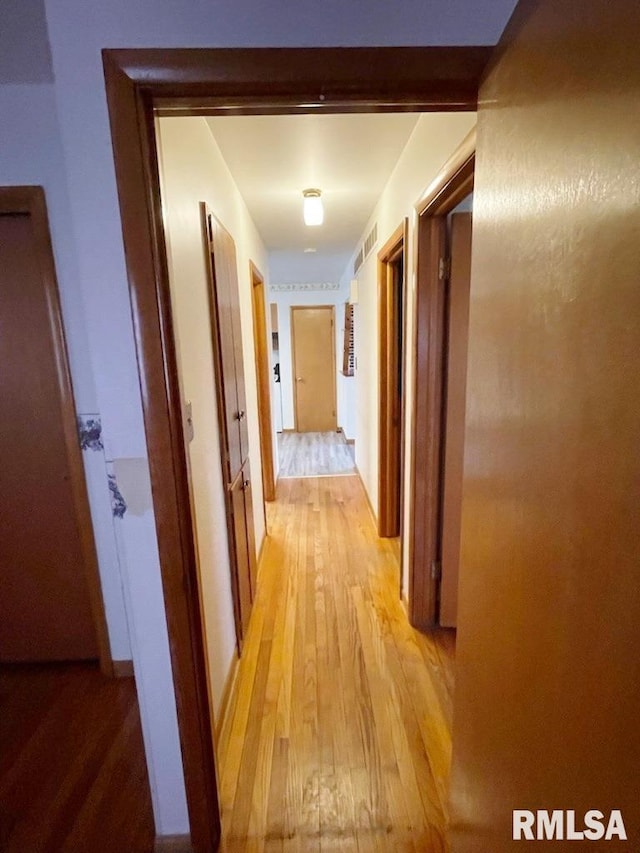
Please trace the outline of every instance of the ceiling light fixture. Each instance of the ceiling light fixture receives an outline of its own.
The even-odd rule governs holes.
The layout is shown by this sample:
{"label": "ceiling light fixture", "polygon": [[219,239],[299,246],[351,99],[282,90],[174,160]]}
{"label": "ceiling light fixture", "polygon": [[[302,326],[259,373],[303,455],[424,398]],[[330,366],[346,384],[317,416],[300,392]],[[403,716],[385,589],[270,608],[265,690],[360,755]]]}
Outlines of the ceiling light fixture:
{"label": "ceiling light fixture", "polygon": [[317,226],[322,225],[324,217],[323,207],[321,197],[321,191],[318,189],[311,188],[303,191],[304,202],[303,203],[303,211],[304,221],[307,226]]}

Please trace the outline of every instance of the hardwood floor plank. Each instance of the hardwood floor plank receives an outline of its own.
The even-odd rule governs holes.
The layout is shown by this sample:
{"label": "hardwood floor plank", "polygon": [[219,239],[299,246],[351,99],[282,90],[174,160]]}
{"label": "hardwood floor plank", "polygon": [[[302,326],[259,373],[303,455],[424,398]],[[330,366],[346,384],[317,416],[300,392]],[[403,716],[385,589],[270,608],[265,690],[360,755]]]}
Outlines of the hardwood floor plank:
{"label": "hardwood floor plank", "polygon": [[108,842],[108,849],[152,853],[155,833],[134,678],[106,679],[95,664],[0,665],[0,849],[5,853],[80,853],[105,850]]}
{"label": "hardwood floor plank", "polygon": [[377,537],[359,477],[347,477],[280,480],[276,502],[269,509],[269,540],[264,552],[253,616],[219,749],[225,851],[361,851],[402,851],[424,853],[446,851],[446,792],[450,758],[454,655],[454,640],[451,634],[418,635],[409,625],[398,597],[398,566],[393,547]]}

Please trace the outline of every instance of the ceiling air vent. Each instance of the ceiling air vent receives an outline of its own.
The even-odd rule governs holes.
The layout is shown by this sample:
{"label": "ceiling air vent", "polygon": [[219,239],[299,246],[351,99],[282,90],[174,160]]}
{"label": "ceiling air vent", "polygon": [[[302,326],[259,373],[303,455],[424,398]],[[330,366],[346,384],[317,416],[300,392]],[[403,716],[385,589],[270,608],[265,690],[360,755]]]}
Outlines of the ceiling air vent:
{"label": "ceiling air vent", "polygon": [[372,229],[369,234],[366,238],[364,242],[364,258],[366,259],[375,245],[377,241],[377,223],[375,223]]}
{"label": "ceiling air vent", "polygon": [[358,271],[370,253],[377,241],[377,223],[376,223],[366,238],[355,259],[353,271],[355,275]]}
{"label": "ceiling air vent", "polygon": [[355,259],[354,263],[354,267],[353,269],[355,275],[362,265],[364,261],[364,247],[361,247]]}

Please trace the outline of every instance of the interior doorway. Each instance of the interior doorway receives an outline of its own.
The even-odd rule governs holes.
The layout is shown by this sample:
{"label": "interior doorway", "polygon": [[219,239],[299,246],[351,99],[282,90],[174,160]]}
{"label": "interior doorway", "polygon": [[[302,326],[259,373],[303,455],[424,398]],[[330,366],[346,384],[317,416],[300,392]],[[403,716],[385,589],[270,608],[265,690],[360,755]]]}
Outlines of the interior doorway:
{"label": "interior doorway", "polygon": [[[308,107],[326,111],[476,109],[478,82],[491,51],[476,47],[434,49],[408,48],[208,51],[105,51],[105,69],[129,280],[132,292],[139,361],[143,373],[145,417],[157,527],[176,694],[193,846],[198,852],[215,850],[221,833],[202,638],[199,634],[200,622],[195,551],[189,533],[191,526],[187,473],[183,449],[176,436],[180,434],[182,414],[171,335],[171,315],[153,125],[153,108],[178,111],[238,109],[258,114],[268,111],[296,112]],[[154,453],[162,447],[171,455],[172,465],[166,465],[166,455]]]}
{"label": "interior doorway", "polygon": [[64,336],[44,193],[41,187],[0,187],[0,305],[2,378],[1,395],[6,403],[0,421],[0,461],[3,511],[0,556],[2,567],[2,589],[0,595],[0,662],[31,662],[99,659],[104,675],[114,674],[77,427],[74,398]]}
{"label": "interior doorway", "polygon": [[405,373],[406,261],[406,243],[407,223],[406,219],[390,237],[378,254],[379,344],[380,348],[379,381],[379,490],[378,531],[380,536],[396,539],[400,555],[403,508],[404,428]]}
{"label": "interior doorway", "polygon": [[[461,482],[462,476],[471,243],[471,214],[467,212],[448,217],[472,193],[475,167],[475,134],[474,130],[462,143],[417,205],[417,241],[414,346],[416,361],[414,376],[414,407],[412,431],[412,471],[410,515],[409,602],[410,622],[425,631],[438,625],[455,626],[461,508]],[[452,246],[457,251],[453,263]],[[446,579],[443,572],[446,557]]]}

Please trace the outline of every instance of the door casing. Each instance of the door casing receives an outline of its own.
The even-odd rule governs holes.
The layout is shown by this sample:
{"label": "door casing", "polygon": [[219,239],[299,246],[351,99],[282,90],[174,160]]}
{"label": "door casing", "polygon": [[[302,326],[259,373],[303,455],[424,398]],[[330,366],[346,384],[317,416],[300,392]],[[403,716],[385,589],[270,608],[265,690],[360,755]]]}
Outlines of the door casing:
{"label": "door casing", "polygon": [[[403,493],[405,395],[399,397],[395,379],[399,371],[404,379],[406,372],[406,308],[407,254],[408,220],[404,219],[378,253],[378,327],[379,349],[379,463],[378,490],[378,535],[382,537],[402,537],[403,507]],[[401,319],[398,315],[398,300],[402,303]],[[401,260],[402,275],[398,277],[398,264]]]}
{"label": "door casing", "polygon": [[414,335],[413,340],[414,364],[412,397],[414,402],[411,429],[410,503],[408,556],[409,578],[409,618],[413,626],[424,630],[437,626],[439,580],[432,568],[440,559],[443,435],[443,392],[446,362],[443,356],[446,337],[446,316],[439,261],[445,256],[445,218],[473,189],[476,138],[474,128],[443,167],[416,206],[414,271],[416,284],[414,299]]}
{"label": "door casing", "polygon": [[491,47],[469,46],[465,47],[163,49],[103,50],[103,62],[143,405],[157,535],[193,849],[197,853],[215,851],[220,838],[220,816],[199,597],[186,464],[182,434],[182,412],[173,339],[167,264],[154,127],[155,109],[178,115],[245,114],[476,110],[479,83],[491,55]]}

